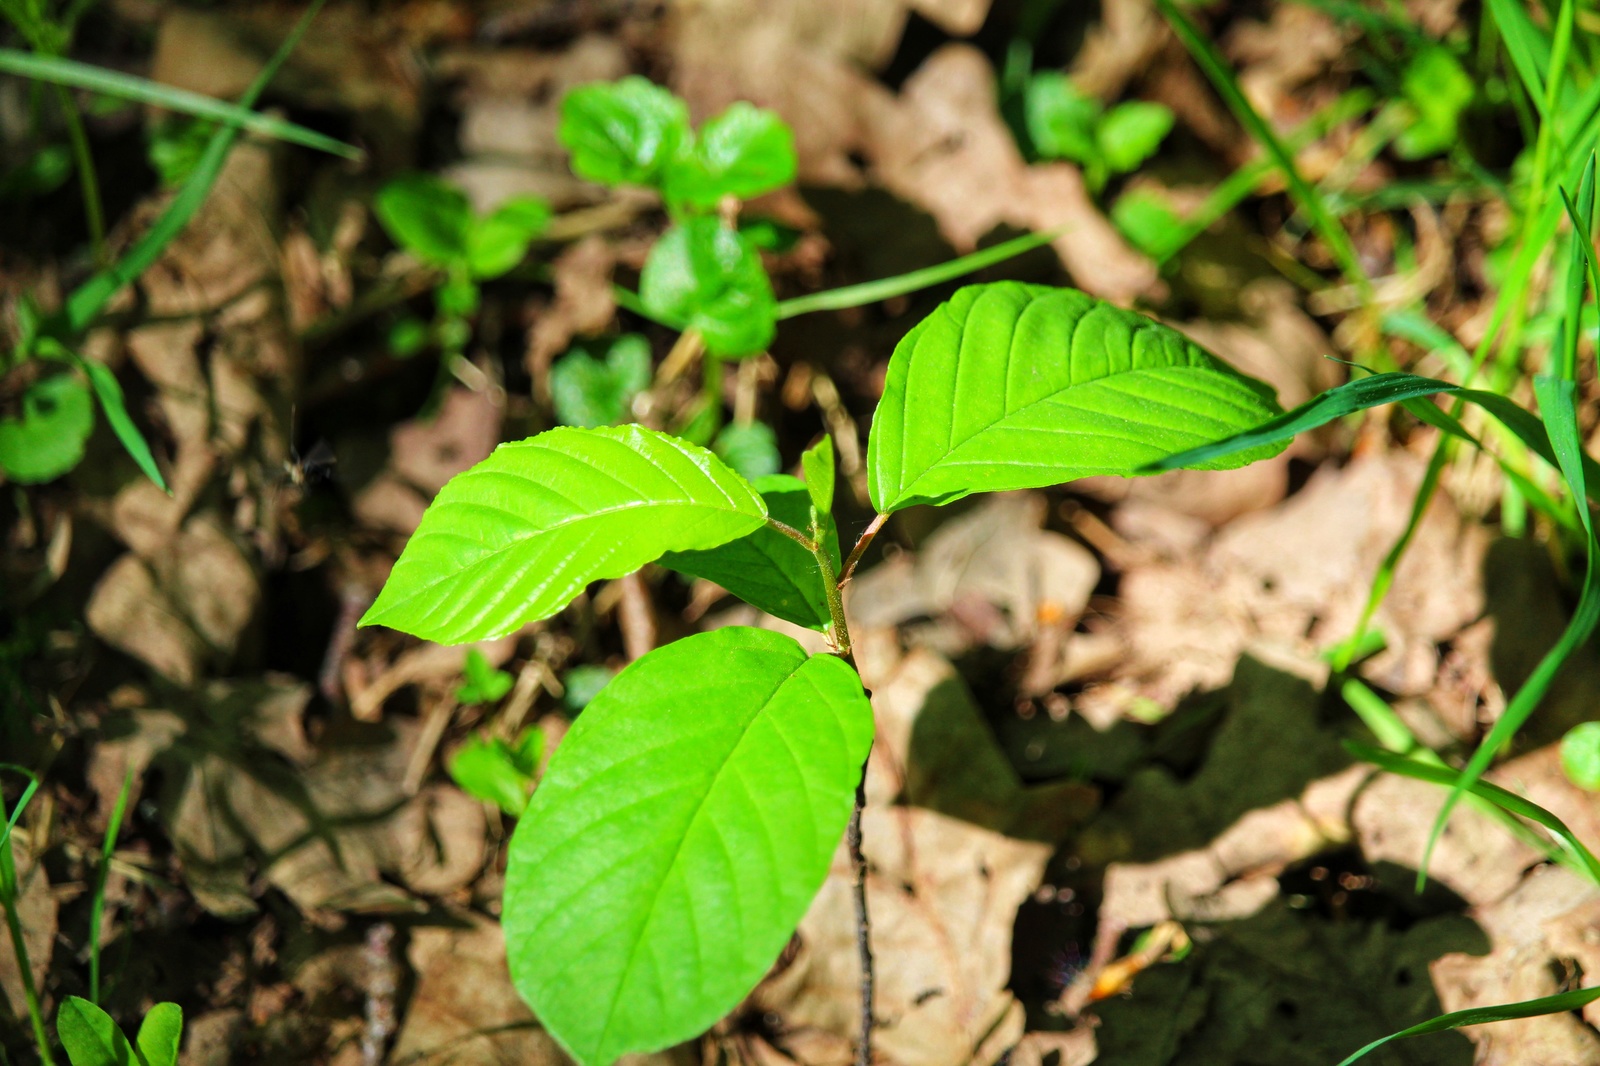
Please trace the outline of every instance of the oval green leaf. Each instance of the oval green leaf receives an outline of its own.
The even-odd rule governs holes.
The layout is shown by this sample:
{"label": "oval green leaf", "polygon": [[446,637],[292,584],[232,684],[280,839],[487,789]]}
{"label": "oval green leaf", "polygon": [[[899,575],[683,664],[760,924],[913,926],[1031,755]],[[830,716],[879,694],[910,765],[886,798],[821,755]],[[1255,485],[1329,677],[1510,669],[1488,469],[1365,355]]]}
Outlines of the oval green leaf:
{"label": "oval green leaf", "polygon": [[716,218],[699,216],[672,228],[652,247],[641,275],[640,298],[652,314],[699,331],[711,355],[733,358],[758,353],[769,345],[775,333],[777,306],[771,285],[758,253],[738,231],[722,226]]}
{"label": "oval green leaf", "polygon": [[[1091,475],[1135,476],[1147,462],[1261,423],[1281,412],[1269,387],[1237,371],[1169,327],[1072,290],[1005,282],[964,287],[903,338],[893,354],[868,443],[869,490],[875,508],[884,514],[916,503],[944,504],[974,492],[1043,487]],[[1278,453],[1286,444],[1279,442],[1198,465],[1206,469],[1231,469]]]}
{"label": "oval green leaf", "polygon": [[35,382],[23,394],[19,418],[0,418],[0,471],[13,481],[24,484],[47,482],[68,473],[82,460],[86,442],[93,428],[93,408],[89,389],[72,374],[57,374]]}
{"label": "oval green leaf", "polygon": [[626,1052],[658,1049],[695,1036],[731,1010],[772,965],[820,886],[847,822],[874,728],[871,708],[854,671],[835,656],[808,657],[794,639],[768,631],[736,627],[695,635],[650,653],[619,674],[579,717],[554,757],[510,843],[503,920],[513,981],[543,1024],[582,1064],[608,1064]]}
{"label": "oval green leaf", "polygon": [[1568,731],[1561,741],[1560,748],[1561,763],[1566,776],[1576,786],[1587,791],[1600,791],[1600,722],[1584,722]]}
{"label": "oval green leaf", "polygon": [[806,486],[818,514],[825,516],[831,514],[835,489],[835,456],[831,435],[825,434],[814,446],[802,454],[802,469]]}
{"label": "oval green leaf", "polygon": [[461,260],[467,253],[468,234],[477,223],[468,199],[460,189],[432,175],[412,174],[399,177],[386,184],[374,197],[373,206],[380,223],[398,245],[425,261],[437,265],[447,265]]}
{"label": "oval green leaf", "polygon": [[136,1038],[136,1046],[148,1066],[177,1066],[182,1029],[182,1009],[177,1003],[165,1002],[154,1005],[144,1018]]}
{"label": "oval green leaf", "polygon": [[547,228],[551,217],[551,207],[543,198],[528,195],[509,198],[486,217],[475,220],[468,228],[465,244],[466,259],[472,276],[479,279],[495,278],[509,271],[522,261],[532,241]]}
{"label": "oval green leaf", "polygon": [[572,170],[582,178],[608,185],[626,184],[655,185],[663,170],[690,134],[687,106],[670,92],[635,74],[612,83],[593,83],[574,88],[561,102],[558,138],[570,153]]}
{"label": "oval green leaf", "polygon": [[636,426],[593,429],[558,428],[520,442],[500,445],[487,459],[448,482],[429,507],[361,625],[381,624],[441,643],[456,644],[501,636],[562,609],[591,581],[622,576],[672,550],[707,549],[745,535],[762,525],[768,512],[758,492],[708,451],[662,433]]}
{"label": "oval green leaf", "polygon": [[704,123],[690,150],[680,153],[666,170],[665,193],[670,202],[706,209],[714,207],[728,194],[745,200],[793,182],[798,167],[791,129],[776,113],[741,101]]}
{"label": "oval green leaf", "polygon": [[[688,575],[710,580],[759,609],[792,623],[824,631],[831,622],[825,587],[817,560],[807,549],[789,537],[765,525],[745,537],[705,551],[668,553],[660,559],[661,565]],[[809,530],[813,504],[806,485],[792,476],[779,474],[758,479],[755,483],[772,517],[802,532]],[[830,556],[835,575],[840,571],[840,554],[835,524],[829,512],[818,512],[823,526],[823,543]]]}
{"label": "oval green leaf", "polygon": [[138,1066],[133,1047],[111,1017],[95,1004],[76,996],[69,996],[58,1010],[56,1021],[57,1034],[73,1066]]}

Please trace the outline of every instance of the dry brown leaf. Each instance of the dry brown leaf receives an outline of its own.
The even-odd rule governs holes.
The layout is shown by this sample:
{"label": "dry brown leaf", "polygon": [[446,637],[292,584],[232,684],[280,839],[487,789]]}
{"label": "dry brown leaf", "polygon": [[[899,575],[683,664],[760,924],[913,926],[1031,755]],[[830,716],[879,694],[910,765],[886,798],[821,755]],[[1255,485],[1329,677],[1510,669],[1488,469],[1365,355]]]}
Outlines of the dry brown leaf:
{"label": "dry brown leaf", "polygon": [[[999,1026],[1012,1026],[1012,1041],[1022,1035],[1016,1002],[1005,988],[1009,976],[1011,931],[1017,908],[1037,886],[1051,849],[1046,845],[1024,843],[918,808],[868,806],[864,819],[864,849],[870,864],[868,896],[876,970],[876,1048],[886,1060],[902,1066],[987,1066],[1006,1050],[989,1037]],[[847,1048],[859,1025],[859,990],[851,863],[842,846],[829,876],[800,926],[801,949],[793,964],[752,993],[758,1007],[778,1012],[788,1032],[809,1032],[821,1055],[807,1061],[831,1061]]]}

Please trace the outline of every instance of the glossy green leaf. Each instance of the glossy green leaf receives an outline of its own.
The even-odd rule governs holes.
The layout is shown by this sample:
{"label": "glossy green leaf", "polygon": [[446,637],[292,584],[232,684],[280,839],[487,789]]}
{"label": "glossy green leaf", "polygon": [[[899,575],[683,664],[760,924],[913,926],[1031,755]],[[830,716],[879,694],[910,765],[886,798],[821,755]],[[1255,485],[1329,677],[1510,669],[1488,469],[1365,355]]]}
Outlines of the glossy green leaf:
{"label": "glossy green leaf", "polygon": [[140,1066],[133,1047],[111,1017],[99,1007],[80,997],[69,996],[57,1012],[56,1026],[58,1036],[73,1066]]}
{"label": "glossy green leaf", "polygon": [[665,195],[670,202],[706,209],[715,207],[725,195],[748,199],[789,184],[794,179],[797,163],[792,133],[787,124],[774,112],[740,101],[706,122],[690,146],[672,161],[665,174]]}
{"label": "glossy green leaf", "polygon": [[23,395],[19,417],[0,419],[0,471],[12,481],[27,484],[47,482],[71,471],[83,458],[85,443],[93,428],[93,407],[89,389],[75,375],[64,373],[46,377],[32,384]]}
{"label": "glossy green leaf", "polygon": [[1149,188],[1134,188],[1121,195],[1112,206],[1111,219],[1118,230],[1132,245],[1153,258],[1164,259],[1183,236],[1186,228],[1183,221],[1165,195]]}
{"label": "glossy green leaf", "polygon": [[692,636],[651,652],[625,669],[580,716],[559,747],[510,843],[503,920],[513,981],[545,1027],[585,1066],[607,1065],[626,1052],[656,1050],[695,1036],[733,1009],[772,965],[824,879],[847,822],[873,731],[872,711],[855,672],[836,656],[809,657],[793,639],[770,631],[733,627]]}
{"label": "glossy green leaf", "polygon": [[463,259],[467,253],[468,235],[477,222],[466,195],[458,188],[432,175],[412,174],[394,179],[379,190],[373,201],[374,210],[380,222],[396,243],[425,261],[437,265],[446,265]]}
{"label": "glossy green leaf", "polygon": [[1113,173],[1124,173],[1134,170],[1155,153],[1172,128],[1175,120],[1173,112],[1162,104],[1149,101],[1132,101],[1115,106],[1105,114],[1096,132],[1096,141],[1105,164]]}
{"label": "glossy green leaf", "polygon": [[517,196],[506,200],[487,216],[475,220],[467,232],[465,254],[471,274],[478,279],[496,278],[517,266],[526,255],[531,242],[548,227],[552,211],[546,200],[533,196]]}
{"label": "glossy green leaf", "polygon": [[764,423],[754,422],[744,424],[734,423],[723,428],[712,442],[712,450],[739,474],[751,480],[775,474],[781,467],[775,432]]}
{"label": "glossy green leaf", "polygon": [[176,1066],[180,1048],[183,1020],[181,1007],[177,1003],[163,1002],[152,1007],[142,1022],[136,1038],[135,1045],[139,1053],[144,1057],[146,1066]]}
{"label": "glossy green leaf", "polygon": [[649,312],[699,331],[713,356],[738,357],[762,352],[775,336],[776,300],[759,254],[737,230],[726,228],[713,217],[694,217],[672,228],[652,247],[642,272],[640,295]]}
{"label": "glossy green leaf", "polygon": [[[885,514],[918,503],[946,503],[974,492],[1041,487],[1091,475],[1134,475],[1177,442],[1197,442],[1267,420],[1279,412],[1269,387],[1238,372],[1169,327],[1072,290],[1003,282],[963,288],[904,337],[891,357],[884,393],[873,422],[868,447],[869,488],[875,509]],[[1193,465],[1209,469],[1233,468],[1278,453],[1284,445],[1269,444],[1244,453]]]}
{"label": "glossy green leaf", "polygon": [[[706,551],[669,553],[661,558],[661,565],[686,574],[710,580],[759,609],[790,622],[818,630],[826,629],[830,620],[825,588],[816,559],[803,545],[766,525],[745,537]],[[812,502],[806,485],[793,476],[778,474],[756,480],[755,485],[767,505],[770,516],[801,532],[809,531]],[[831,515],[821,511],[825,544],[836,575],[841,566],[837,532]]]}
{"label": "glossy green leaf", "polygon": [[1374,1050],[1395,1040],[1445,1031],[1459,1027],[1564,1013],[1575,1011],[1600,998],[1600,985],[1516,1003],[1466,1009],[1442,1015],[1369,1043],[1340,1062],[1337,1066],[1350,1066]]}
{"label": "glossy green leaf", "polygon": [[575,347],[552,365],[550,373],[550,387],[557,418],[564,424],[591,427],[614,424],[628,416],[633,399],[649,387],[652,375],[650,342],[638,334],[625,334],[612,342],[602,358],[597,358],[584,346]]}
{"label": "glossy green leaf", "polygon": [[571,155],[572,170],[582,178],[610,185],[625,184],[656,185],[668,164],[691,134],[686,104],[668,91],[639,76],[629,76],[616,82],[587,84],[574,89],[562,100],[558,136]]}
{"label": "glossy green leaf", "polygon": [[562,609],[591,581],[622,576],[670,551],[709,548],[747,534],[763,524],[767,508],[753,488],[710,453],[671,436],[637,426],[596,429],[558,428],[517,443],[502,444],[486,459],[450,481],[436,496],[361,625],[386,625],[439,643],[456,644],[501,636]]}
{"label": "glossy green leaf", "polygon": [[830,435],[825,434],[814,446],[802,454],[802,469],[806,486],[818,515],[830,515],[832,511],[836,479],[834,446]]}

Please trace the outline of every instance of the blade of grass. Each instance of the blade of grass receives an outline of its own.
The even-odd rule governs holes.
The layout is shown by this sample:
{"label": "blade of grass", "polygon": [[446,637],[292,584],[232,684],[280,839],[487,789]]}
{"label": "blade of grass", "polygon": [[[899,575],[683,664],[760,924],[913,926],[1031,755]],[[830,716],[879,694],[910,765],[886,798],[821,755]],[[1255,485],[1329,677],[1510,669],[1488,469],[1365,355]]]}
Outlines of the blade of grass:
{"label": "blade of grass", "polygon": [[[227,121],[211,137],[192,176],[151,228],[117,264],[94,275],[68,297],[60,326],[72,337],[84,332],[121,287],[132,282],[151,266],[206,201],[239,132],[239,126]],[[325,0],[312,0],[296,25],[242,97],[238,106],[251,108],[311,24]]]}
{"label": "blade of grass", "polygon": [[90,1002],[98,1006],[100,1002],[101,932],[107,882],[116,841],[120,833],[134,779],[134,770],[130,765],[108,822],[101,850],[101,862],[97,872],[91,907],[89,935],[90,959]]}
{"label": "blade of grass", "polygon": [[1371,1042],[1340,1062],[1337,1066],[1350,1066],[1374,1050],[1395,1040],[1445,1031],[1460,1027],[1560,1013],[1576,1010],[1600,998],[1600,987],[1593,987],[1517,1003],[1467,1009],[1439,1016]]}
{"label": "blade of grass", "polygon": [[66,127],[80,186],[86,222],[96,262],[103,262],[106,256],[104,212],[97,172],[87,134],[76,102],[64,87],[57,86],[54,93]]}
{"label": "blade of grass", "polygon": [[1066,231],[1064,226],[1049,231],[1024,235],[986,249],[976,251],[947,262],[886,278],[824,291],[778,302],[777,317],[780,321],[810,312],[853,308],[903,295],[946,282],[1002,262],[1049,243]]}
{"label": "blade of grass", "polygon": [[1545,123],[1551,120],[1546,111],[1546,79],[1549,67],[1551,46],[1549,41],[1528,15],[1525,6],[1517,0],[1488,0],[1487,9],[1491,14],[1516,71]]}
{"label": "blade of grass", "polygon": [[1242,92],[1232,71],[1210,43],[1171,0],[1156,0],[1156,5],[1238,120],[1276,163],[1295,200],[1329,248],[1349,282],[1359,287],[1364,295],[1371,295],[1371,282],[1360,265],[1350,238],[1340,222],[1329,213],[1322,199],[1301,176],[1291,153]]}
{"label": "blade of grass", "polygon": [[31,962],[17,907],[17,876],[11,839],[12,831],[39,786],[39,777],[24,768],[11,764],[0,764],[0,770],[9,770],[27,776],[30,783],[19,798],[16,809],[8,818],[4,798],[0,793],[0,818],[5,818],[5,830],[0,836],[0,908],[4,913],[24,993],[24,998],[36,1046],[43,1066],[54,1066],[55,1062],[36,985],[33,978]]}
{"label": "blade of grass", "polygon": [[233,103],[132,75],[60,57],[34,54],[13,49],[0,48],[0,73],[16,75],[61,86],[82,89],[140,103],[148,104],[197,117],[231,124],[253,133],[325,152],[351,160],[364,158],[362,150],[307,128]]}
{"label": "blade of grass", "polygon": [[[1555,836],[1576,865],[1577,871],[1600,886],[1600,862],[1567,825],[1552,812],[1505,788],[1481,780],[1473,783],[1466,791],[1469,796],[1478,798],[1509,814],[1532,822]],[[1345,740],[1344,746],[1355,757],[1374,764],[1387,772],[1447,787],[1455,785],[1457,773],[1446,765],[1422,761],[1399,754]]]}

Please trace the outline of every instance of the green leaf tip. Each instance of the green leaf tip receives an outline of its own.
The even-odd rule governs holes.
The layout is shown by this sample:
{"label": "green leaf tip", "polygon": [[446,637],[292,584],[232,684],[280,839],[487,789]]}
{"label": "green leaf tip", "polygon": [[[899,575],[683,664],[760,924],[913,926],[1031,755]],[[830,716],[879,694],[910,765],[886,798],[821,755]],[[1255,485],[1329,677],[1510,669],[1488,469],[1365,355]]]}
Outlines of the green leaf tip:
{"label": "green leaf tip", "polygon": [[764,524],[768,511],[759,493],[710,452],[666,434],[635,425],[589,429],[563,427],[498,447],[488,458],[450,481],[432,502],[361,625],[381,624],[441,643],[457,644],[503,636],[563,609],[590,581],[623,576],[671,551],[712,548],[752,532]]}
{"label": "green leaf tip", "polygon": [[834,655],[808,656],[792,638],[766,630],[732,627],[695,635],[648,653],[621,672],[579,716],[553,758],[510,842],[503,921],[513,982],[543,1024],[584,1066],[608,1064],[627,1052],[661,1049],[701,1033],[734,1008],[771,966],[821,886],[848,820],[873,732],[873,714],[856,672]]}
{"label": "green leaf tip", "polygon": [[[1270,387],[1239,372],[1171,327],[1073,290],[1009,282],[964,287],[909,332],[895,349],[869,438],[867,466],[872,504],[882,514],[916,504],[944,504],[975,492],[1044,487],[1091,475],[1135,476],[1163,456],[1261,423],[1281,412]],[[1274,455],[1287,445],[1278,442],[1195,465],[1208,469],[1231,469]]]}

